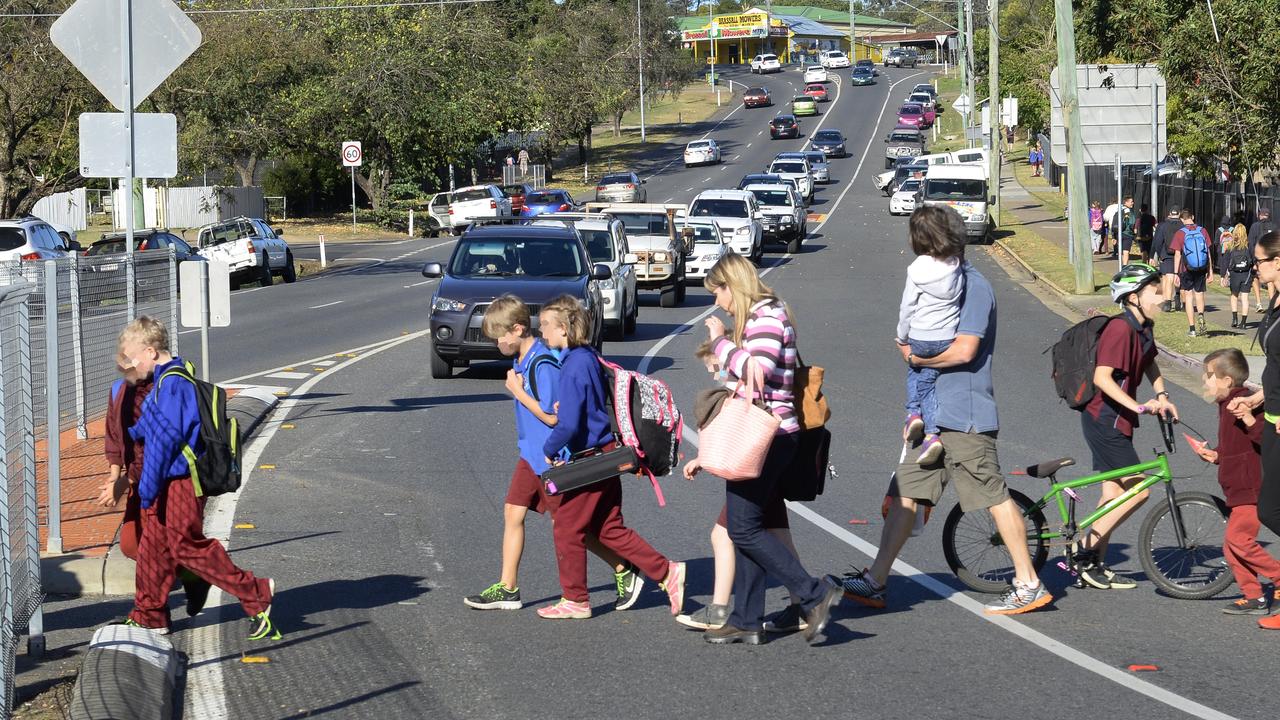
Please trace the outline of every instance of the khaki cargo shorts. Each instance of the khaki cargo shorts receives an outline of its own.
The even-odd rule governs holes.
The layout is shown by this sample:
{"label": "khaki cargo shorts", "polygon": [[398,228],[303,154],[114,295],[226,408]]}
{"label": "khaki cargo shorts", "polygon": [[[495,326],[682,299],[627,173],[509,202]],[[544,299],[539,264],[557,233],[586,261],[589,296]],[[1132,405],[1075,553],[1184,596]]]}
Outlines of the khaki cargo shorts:
{"label": "khaki cargo shorts", "polygon": [[948,484],[954,482],[961,507],[966,513],[998,505],[1010,497],[999,465],[995,433],[967,433],[943,429],[940,434],[945,451],[941,459],[932,465],[922,466],[915,462],[910,451],[906,460],[897,468],[897,483],[900,496],[910,498],[931,506],[936,506]]}

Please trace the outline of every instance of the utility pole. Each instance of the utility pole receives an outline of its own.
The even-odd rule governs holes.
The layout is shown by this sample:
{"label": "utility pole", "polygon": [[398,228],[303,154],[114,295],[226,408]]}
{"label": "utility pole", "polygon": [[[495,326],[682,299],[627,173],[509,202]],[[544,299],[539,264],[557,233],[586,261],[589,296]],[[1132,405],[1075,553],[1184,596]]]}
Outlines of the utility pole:
{"label": "utility pole", "polygon": [[643,48],[643,44],[641,12],[641,4],[640,0],[636,0],[637,16],[637,46],[639,62],[639,89],[640,111],[640,138],[642,143],[646,142],[645,103],[644,85]]}
{"label": "utility pole", "polygon": [[1001,196],[1000,186],[1001,180],[1001,101],[999,89],[999,72],[998,0],[988,0],[988,24],[989,58],[988,63],[989,107],[989,122],[991,145],[989,156],[989,180],[995,196],[993,219],[993,225],[998,227],[1000,222]]}
{"label": "utility pole", "polygon": [[854,0],[849,0],[850,41],[850,54],[851,62],[856,63],[856,18]]}
{"label": "utility pole", "polygon": [[965,39],[964,6],[963,2],[957,2],[957,45],[956,50],[955,65],[959,71],[959,77],[962,89],[965,85],[965,75],[963,55],[965,44]]}
{"label": "utility pole", "polygon": [[1092,294],[1094,290],[1093,265],[1088,223],[1087,198],[1077,85],[1076,57],[1072,8],[1072,0],[1055,0],[1055,5],[1059,82],[1068,153],[1068,224],[1075,261],[1076,292],[1080,294]]}
{"label": "utility pole", "polygon": [[[970,127],[974,126],[979,111],[976,103],[975,90],[975,80],[974,73],[975,69],[973,41],[974,41],[973,0],[964,0],[965,15],[966,51],[966,92],[968,97],[970,112]],[[973,148],[973,141],[968,139],[968,147]],[[966,136],[970,134],[966,130]]]}

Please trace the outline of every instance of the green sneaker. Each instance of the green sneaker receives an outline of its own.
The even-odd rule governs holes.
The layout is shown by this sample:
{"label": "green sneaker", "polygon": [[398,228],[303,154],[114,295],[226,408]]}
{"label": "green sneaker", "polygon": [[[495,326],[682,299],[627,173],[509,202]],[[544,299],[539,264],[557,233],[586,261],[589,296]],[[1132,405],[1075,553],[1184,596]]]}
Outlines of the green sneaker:
{"label": "green sneaker", "polygon": [[617,598],[615,604],[615,610],[626,610],[631,608],[638,600],[644,584],[644,579],[632,566],[623,571],[614,573],[617,591]]}
{"label": "green sneaker", "polygon": [[479,610],[519,610],[522,606],[519,589],[507,589],[502,583],[498,582],[485,589],[481,593],[464,598],[464,603],[471,608]]}
{"label": "green sneaker", "polygon": [[[282,635],[278,629],[274,628],[270,618],[272,607],[269,603],[267,608],[252,618],[254,625],[248,640],[261,640],[265,639],[280,640]],[[270,595],[273,601],[275,592],[275,583],[273,579],[268,579]]]}
{"label": "green sneaker", "polygon": [[170,631],[169,627],[149,627],[141,625],[130,618],[128,618],[119,624],[129,627],[134,627],[150,631],[159,635],[168,635]]}

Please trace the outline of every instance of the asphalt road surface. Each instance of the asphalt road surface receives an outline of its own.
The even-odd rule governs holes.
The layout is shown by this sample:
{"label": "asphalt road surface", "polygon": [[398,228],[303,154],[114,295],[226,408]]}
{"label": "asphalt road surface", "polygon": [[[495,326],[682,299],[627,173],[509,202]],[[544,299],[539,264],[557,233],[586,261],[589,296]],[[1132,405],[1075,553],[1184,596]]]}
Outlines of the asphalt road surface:
{"label": "asphalt road surface", "polygon": [[[793,635],[757,648],[712,646],[674,622],[655,588],[630,612],[612,611],[612,575],[597,562],[590,570],[596,616],[588,621],[549,623],[532,612],[559,595],[548,520],[531,515],[521,579],[525,611],[477,613],[460,602],[498,579],[502,504],[515,455],[511,408],[498,363],[477,363],[448,380],[430,380],[423,335],[432,287],[417,274],[423,260],[447,258],[451,240],[417,240],[400,245],[366,247],[370,264],[324,279],[236,294],[235,327],[215,333],[215,377],[280,387],[291,395],[249,451],[254,469],[234,509],[213,507],[209,523],[229,533],[235,561],[279,583],[273,614],[285,640],[251,646],[240,610],[230,603],[177,630],[173,638],[189,655],[186,718],[463,718],[878,717],[891,718],[1268,717],[1277,637],[1218,610],[1227,597],[1200,602],[1164,598],[1144,578],[1134,551],[1141,512],[1113,538],[1112,563],[1143,582],[1133,591],[1076,591],[1051,559],[1042,576],[1057,598],[1046,611],[992,621],[974,610],[990,598],[964,591],[948,571],[940,549],[941,517],[955,501],[949,494],[922,536],[909,541],[891,585],[887,611],[841,606],[824,642],[812,648]],[[887,216],[887,200],[871,186],[897,102],[927,71],[889,69],[874,87],[842,87],[821,118],[803,121],[806,139],[820,123],[848,134],[851,157],[832,161],[833,183],[819,190],[804,253],[765,255],[766,280],[793,306],[805,360],[826,367],[836,474],[819,500],[792,508],[791,523],[806,568],[818,575],[868,565],[881,531],[879,507],[900,447],[904,369],[891,341],[907,264],[906,219]],[[1075,413],[1056,402],[1044,351],[1069,323],[979,247],[968,254],[995,287],[999,305],[996,381],[1002,427],[998,446],[1005,471],[1063,455],[1088,460]],[[723,501],[723,485],[705,476],[692,483],[672,477],[663,482],[669,505],[659,509],[645,482],[624,480],[627,521],[667,555],[689,562],[689,610],[708,600],[713,579],[708,534]],[[730,109],[689,138],[708,133],[726,148],[723,166],[683,169],[676,146],[651,153],[642,169],[651,201],[686,202],[701,189],[734,186],[742,174],[761,170],[777,152],[802,148],[806,141],[769,141],[766,125],[774,110]],[[612,360],[662,376],[686,405],[709,380],[693,356],[712,298],[698,287],[680,308],[660,309],[655,295],[643,293],[639,331],[626,341],[605,344]],[[1179,490],[1216,491],[1213,471],[1184,448],[1173,459]],[[1186,420],[1201,431],[1214,429],[1213,407],[1178,386],[1172,393]],[[783,99],[801,84],[795,69],[758,80]],[[1045,482],[1012,475],[1010,486],[1040,495]],[[1156,429],[1143,426],[1136,442],[1140,451],[1158,444]],[[770,610],[785,606],[785,590],[770,589]],[[1159,666],[1156,672],[1130,673],[1134,663]],[[245,653],[268,657],[269,663],[242,663]]]}

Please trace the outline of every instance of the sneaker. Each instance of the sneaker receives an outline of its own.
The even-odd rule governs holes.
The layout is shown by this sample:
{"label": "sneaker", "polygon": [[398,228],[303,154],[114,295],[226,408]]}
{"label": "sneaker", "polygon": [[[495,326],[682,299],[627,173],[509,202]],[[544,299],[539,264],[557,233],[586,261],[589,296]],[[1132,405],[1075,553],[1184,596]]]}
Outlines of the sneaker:
{"label": "sneaker", "polygon": [[1025,613],[1044,606],[1053,600],[1053,596],[1045,589],[1043,582],[1037,582],[1035,586],[1027,586],[1015,580],[1008,590],[998,600],[985,604],[984,613],[990,615],[1013,615]]}
{"label": "sneaker", "polygon": [[804,617],[806,626],[801,635],[811,645],[822,636],[829,622],[832,609],[841,603],[842,590],[838,581],[829,576],[824,579],[823,584],[825,592],[814,607],[807,612]]}
{"label": "sneaker", "polygon": [[[279,630],[274,628],[270,615],[273,606],[269,603],[266,609],[252,618],[254,625],[248,639],[253,640],[269,639],[274,640],[279,640],[283,637]],[[274,601],[275,589],[275,579],[268,579],[270,597]]]}
{"label": "sneaker", "polygon": [[193,617],[199,614],[203,609],[206,603],[212,585],[202,579],[196,578],[185,582],[184,587],[186,598],[186,612],[189,617]]}
{"label": "sneaker", "polygon": [[1241,598],[1231,602],[1222,608],[1223,613],[1231,615],[1268,615],[1268,604],[1266,596],[1256,598],[1252,599]]}
{"label": "sneaker", "polygon": [[944,449],[941,441],[938,435],[931,434],[924,441],[921,452],[917,459],[917,464],[924,466],[931,465],[937,462],[942,456]]}
{"label": "sneaker", "polygon": [[1137,582],[1125,576],[1115,572],[1105,563],[1099,563],[1098,567],[1102,574],[1107,578],[1109,585],[1109,589],[1133,589],[1137,587]]}
{"label": "sneaker", "polygon": [[1104,590],[1112,588],[1110,579],[1103,570],[1103,566],[1095,561],[1089,561],[1078,564],[1077,569],[1077,584],[1081,587],[1090,587]]}
{"label": "sneaker", "polygon": [[1204,314],[1200,313],[1197,317],[1197,324],[1198,332],[1203,335],[1208,335],[1207,323]]}
{"label": "sneaker", "polygon": [[573,602],[562,597],[557,603],[540,608],[536,611],[539,616],[546,619],[590,619],[592,612],[589,602]]}
{"label": "sneaker", "polygon": [[[787,633],[805,630],[809,628],[800,605],[790,604],[783,610],[774,615],[772,619],[764,621],[763,628],[766,633]],[[837,579],[834,584],[840,585]]]}
{"label": "sneaker", "polygon": [[1197,336],[1197,332],[1195,328],[1190,326],[1188,331],[1187,336],[1193,338]]}
{"label": "sneaker", "polygon": [[615,603],[615,610],[628,610],[638,601],[644,584],[644,579],[632,566],[621,572],[615,572],[615,578],[617,593],[617,599]]}
{"label": "sneaker", "polygon": [[[694,613],[677,615],[676,621],[688,627],[703,630],[716,630],[724,627],[727,623],[730,612],[728,605],[708,604]],[[765,622],[765,629],[768,630],[768,622]]]}
{"label": "sneaker", "polygon": [[158,635],[168,635],[170,632],[170,628],[166,626],[160,627],[150,627],[144,626],[136,622],[132,618],[128,618],[121,622],[113,623],[129,627],[134,627],[150,631]]}
{"label": "sneaker", "polygon": [[1266,311],[1266,307],[1262,303],[1258,303],[1255,308],[1255,313],[1263,313]]}
{"label": "sneaker", "polygon": [[832,576],[833,580],[843,588],[845,598],[854,601],[871,608],[881,609],[886,606],[887,587],[877,585],[874,580],[870,577],[868,568],[861,571],[845,573],[843,577],[838,579]]}
{"label": "sneaker", "polygon": [[518,610],[522,608],[522,603],[519,589],[508,589],[500,582],[492,585],[478,594],[464,598],[464,604],[474,609],[481,610]]}
{"label": "sneaker", "polygon": [[905,432],[905,438],[907,442],[914,444],[922,439],[924,432],[924,423],[921,415],[913,413],[907,417]]}
{"label": "sneaker", "polygon": [[685,592],[686,566],[685,562],[669,562],[669,571],[666,579],[661,586],[667,593],[670,601],[670,611],[673,616],[679,615],[682,608]]}
{"label": "sneaker", "polygon": [[1164,301],[1166,302],[1161,303],[1161,309],[1164,313],[1168,313],[1173,311],[1172,307],[1172,303],[1168,301]]}

